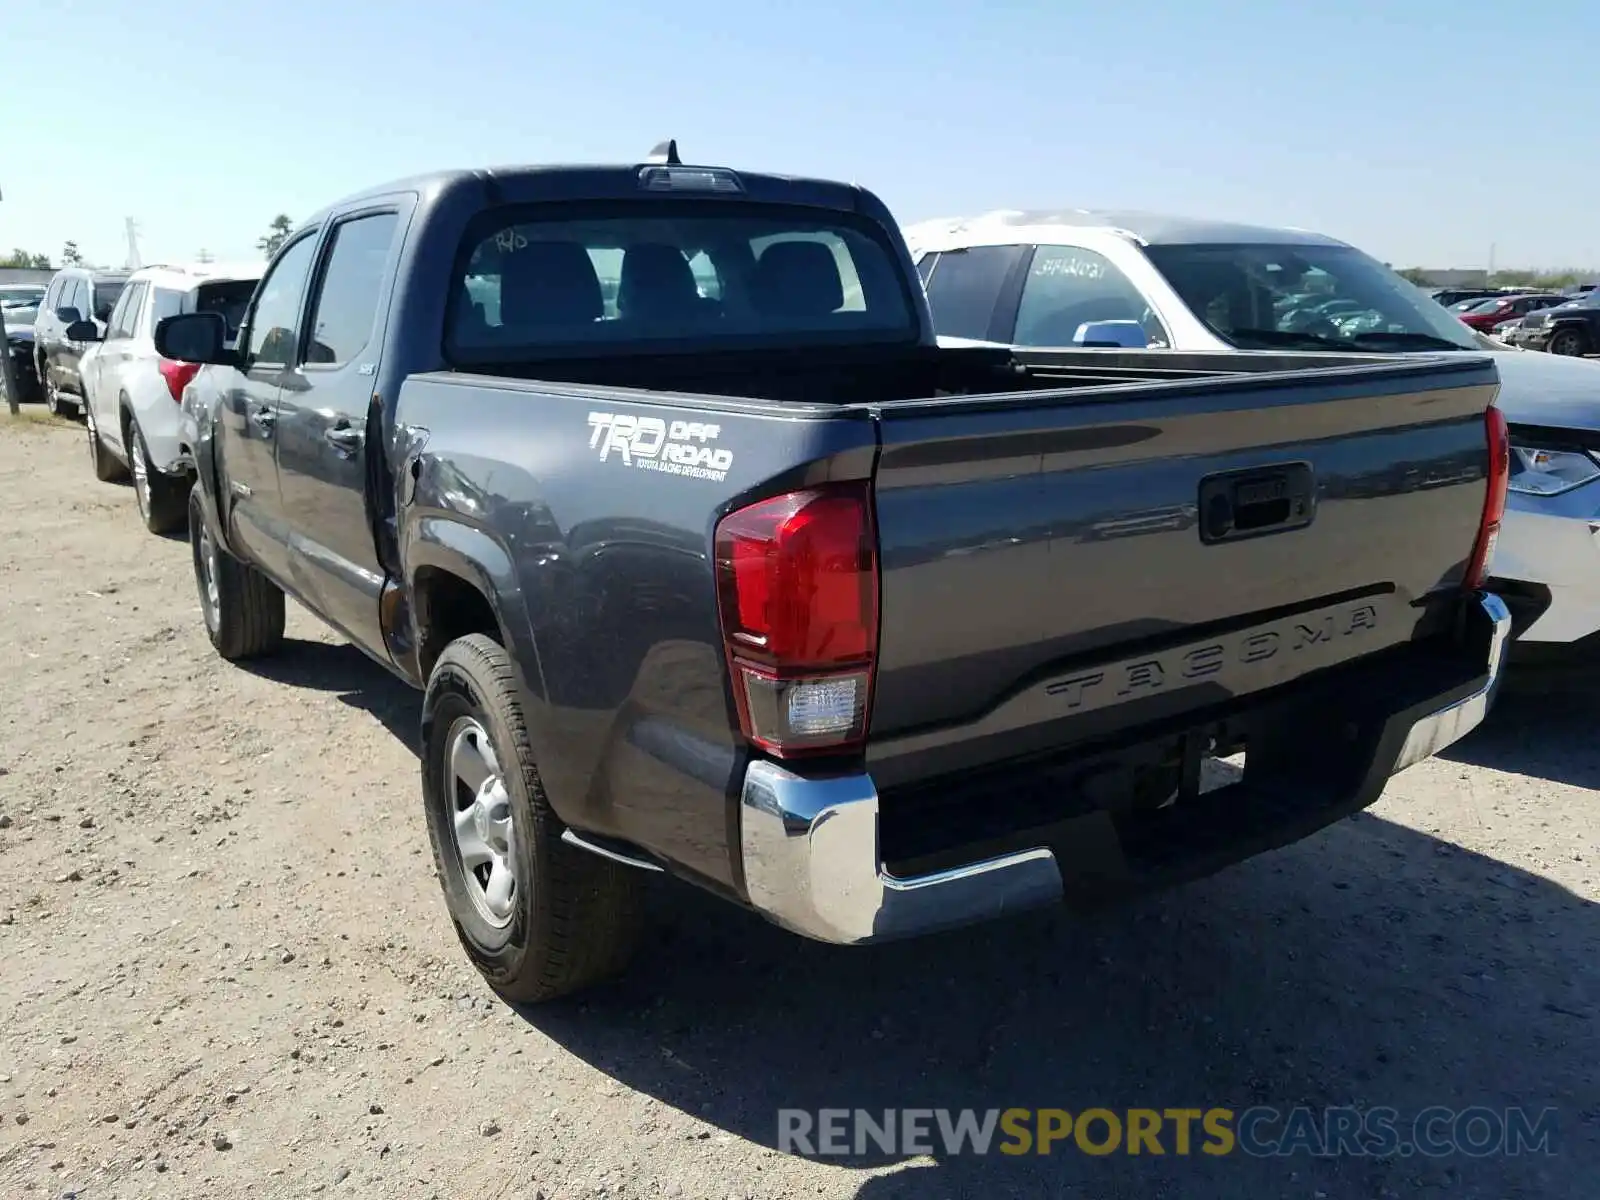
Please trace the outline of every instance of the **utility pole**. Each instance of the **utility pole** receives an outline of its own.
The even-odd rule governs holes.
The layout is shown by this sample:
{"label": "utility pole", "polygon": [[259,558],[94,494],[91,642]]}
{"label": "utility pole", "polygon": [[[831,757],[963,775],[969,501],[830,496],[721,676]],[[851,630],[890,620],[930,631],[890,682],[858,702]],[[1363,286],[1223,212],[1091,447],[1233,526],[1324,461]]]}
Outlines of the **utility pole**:
{"label": "utility pole", "polygon": [[125,223],[127,242],[127,252],[126,269],[131,271],[140,269],[143,265],[138,245],[138,225],[133,217],[126,217]]}
{"label": "utility pole", "polygon": [[9,413],[14,416],[19,415],[20,394],[12,359],[9,338],[5,333],[3,321],[0,317],[0,384],[3,388]]}

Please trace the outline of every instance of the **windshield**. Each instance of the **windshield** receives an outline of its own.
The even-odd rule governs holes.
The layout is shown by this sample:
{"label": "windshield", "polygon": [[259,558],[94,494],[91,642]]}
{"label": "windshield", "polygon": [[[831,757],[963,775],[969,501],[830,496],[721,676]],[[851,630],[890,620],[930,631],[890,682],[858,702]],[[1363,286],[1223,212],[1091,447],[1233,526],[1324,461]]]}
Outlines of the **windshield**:
{"label": "windshield", "polygon": [[463,249],[446,336],[447,351],[456,361],[505,362],[589,348],[700,351],[744,347],[916,340],[920,329],[905,280],[879,229],[843,213],[820,215],[814,210],[653,201],[611,215],[579,219],[540,219],[540,209],[491,211],[474,222]]}
{"label": "windshield", "polygon": [[1339,246],[1247,244],[1232,245],[1149,245],[1144,252],[1200,321],[1221,339],[1240,349],[1263,349],[1288,347],[1369,350],[1393,347],[1479,349],[1472,331],[1390,269],[1357,249]]}
{"label": "windshield", "polygon": [[1485,313],[1495,310],[1509,302],[1503,298],[1499,297],[1493,297],[1473,302],[1457,310],[1466,313]]}
{"label": "windshield", "polygon": [[0,309],[29,308],[36,309],[42,301],[46,291],[44,287],[25,285],[11,285],[0,288]]}

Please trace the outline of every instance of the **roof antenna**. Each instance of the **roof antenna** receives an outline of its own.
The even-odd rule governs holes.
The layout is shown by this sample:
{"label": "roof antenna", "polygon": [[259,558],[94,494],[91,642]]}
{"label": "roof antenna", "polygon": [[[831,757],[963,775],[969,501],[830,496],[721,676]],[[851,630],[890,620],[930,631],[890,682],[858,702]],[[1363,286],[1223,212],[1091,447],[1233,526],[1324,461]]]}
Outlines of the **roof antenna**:
{"label": "roof antenna", "polygon": [[682,160],[679,156],[675,139],[668,139],[667,141],[657,144],[646,159],[647,163],[657,164],[680,165]]}

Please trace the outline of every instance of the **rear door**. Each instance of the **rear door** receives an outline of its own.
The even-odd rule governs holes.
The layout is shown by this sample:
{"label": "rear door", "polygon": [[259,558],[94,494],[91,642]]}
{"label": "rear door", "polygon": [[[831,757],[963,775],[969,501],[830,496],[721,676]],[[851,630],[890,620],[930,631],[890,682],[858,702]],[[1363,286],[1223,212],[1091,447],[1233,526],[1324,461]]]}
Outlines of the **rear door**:
{"label": "rear door", "polygon": [[97,427],[104,441],[124,449],[119,409],[124,391],[123,372],[129,360],[135,331],[138,327],[140,311],[148,291],[148,283],[140,281],[124,289],[107,318],[104,340],[92,353],[81,360],[86,396],[94,409]]}
{"label": "rear door", "polygon": [[315,272],[299,365],[285,375],[279,399],[278,464],[284,516],[292,532],[292,569],[300,589],[330,622],[374,653],[385,654],[377,601],[384,581],[368,507],[368,431],[391,279],[407,209],[392,204],[342,216],[331,227]]}
{"label": "rear door", "polygon": [[254,297],[238,342],[239,368],[218,372],[219,397],[214,432],[227,494],[219,498],[225,506],[228,535],[245,554],[290,589],[288,536],[282,510],[276,458],[279,394],[296,361],[308,283],[320,232],[313,229],[281,249]]}
{"label": "rear door", "polygon": [[[82,396],[82,384],[79,371],[79,363],[85,344],[68,338],[65,331],[70,322],[62,321],[55,348],[56,378],[63,389],[76,395]],[[72,276],[66,281],[57,311],[70,309],[66,316],[84,320],[91,319],[92,293],[88,282],[83,276]]]}

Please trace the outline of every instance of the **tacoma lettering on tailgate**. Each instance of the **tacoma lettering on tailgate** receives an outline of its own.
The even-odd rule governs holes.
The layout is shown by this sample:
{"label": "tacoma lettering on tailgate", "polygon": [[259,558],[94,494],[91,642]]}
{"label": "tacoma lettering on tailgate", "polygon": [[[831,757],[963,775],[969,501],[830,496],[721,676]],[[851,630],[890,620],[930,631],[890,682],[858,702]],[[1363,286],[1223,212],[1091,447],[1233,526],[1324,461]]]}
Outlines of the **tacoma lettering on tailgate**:
{"label": "tacoma lettering on tailgate", "polygon": [[1364,638],[1378,629],[1378,608],[1368,601],[1315,611],[1231,634],[1081,672],[1046,684],[1045,691],[1072,709],[1089,709],[1216,677],[1237,693],[1271,685],[1272,666],[1278,660],[1293,660],[1296,675],[1364,653],[1347,644],[1351,638]]}

